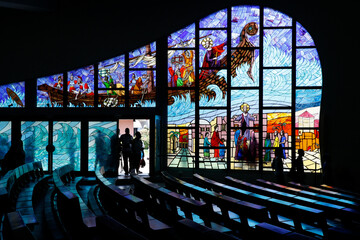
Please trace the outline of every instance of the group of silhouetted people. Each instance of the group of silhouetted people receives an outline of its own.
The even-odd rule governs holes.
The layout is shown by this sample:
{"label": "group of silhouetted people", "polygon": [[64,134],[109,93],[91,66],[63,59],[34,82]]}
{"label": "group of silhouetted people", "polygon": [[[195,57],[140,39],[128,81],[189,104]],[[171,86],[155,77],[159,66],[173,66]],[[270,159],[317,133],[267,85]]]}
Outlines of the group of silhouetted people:
{"label": "group of silhouetted people", "polygon": [[[304,179],[304,169],[303,162],[304,150],[300,149],[298,149],[298,157],[292,160],[292,165],[289,173],[289,177],[293,179],[295,181],[301,183],[303,183]],[[276,149],[275,147],[275,158],[274,158],[272,163],[272,167],[275,171],[275,178],[277,183],[281,183],[281,184],[285,183],[285,180],[283,170],[283,150],[281,147],[277,147]]]}
{"label": "group of silhouetted people", "polygon": [[[124,129],[126,133],[121,135],[119,140],[122,154],[123,164],[123,168],[126,176],[130,173],[134,173],[138,174],[141,172],[139,171],[140,165],[140,161],[143,161],[144,155],[143,147],[143,143],[141,139],[141,135],[140,131],[135,133],[135,138],[132,137],[129,132],[130,132],[129,128]],[[130,170],[129,168],[129,164],[127,163],[130,163]]]}

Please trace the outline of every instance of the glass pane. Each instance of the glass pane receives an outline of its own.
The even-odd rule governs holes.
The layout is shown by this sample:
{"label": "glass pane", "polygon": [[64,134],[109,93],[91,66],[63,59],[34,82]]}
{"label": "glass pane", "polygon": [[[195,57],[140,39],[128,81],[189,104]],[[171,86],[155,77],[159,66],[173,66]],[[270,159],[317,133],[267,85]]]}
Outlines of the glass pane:
{"label": "glass pane", "polygon": [[223,9],[204,18],[200,20],[199,25],[200,28],[220,28],[227,27],[227,9]]}
{"label": "glass pane", "polygon": [[238,49],[232,51],[231,70],[231,87],[246,87],[259,86],[259,50],[255,49]]}
{"label": "glass pane", "polygon": [[194,168],[195,164],[195,153],[194,155],[195,147],[195,143],[196,139],[194,133],[195,135],[195,129],[173,129],[169,128],[167,132],[167,164],[169,167],[184,168]]}
{"label": "glass pane", "polygon": [[48,152],[45,150],[48,144],[49,124],[47,121],[21,121],[21,128],[22,138],[25,154],[25,163],[37,161],[41,161],[42,163],[43,170],[48,171]]}
{"label": "glass pane", "polygon": [[232,127],[243,126],[241,125],[246,124],[242,127],[257,127],[259,119],[259,90],[231,90],[231,121]]}
{"label": "glass pane", "polygon": [[319,131],[319,130],[320,129],[296,129],[296,141],[295,145],[296,151],[296,155],[298,158],[300,149],[304,151],[304,155],[302,159],[303,160],[304,170],[306,171],[313,172],[317,171],[321,168],[320,155]]}
{"label": "glass pane", "polygon": [[299,46],[315,46],[314,42],[312,38],[305,28],[300,24],[300,23],[296,22],[296,45]]}
{"label": "glass pane", "polygon": [[[231,157],[231,161],[230,163],[231,169],[240,170],[259,170],[259,150],[258,152],[259,144],[259,128],[252,128],[244,130],[243,128],[236,128],[231,130],[231,141],[230,145]],[[237,125],[235,123],[235,128]]]}
{"label": "glass pane", "polygon": [[116,136],[117,122],[89,122],[89,143],[88,150],[89,148],[88,167],[88,171],[94,171],[97,163],[100,167],[104,167],[105,172],[109,168],[111,163],[110,158],[112,153],[111,151],[113,144],[116,144]]}
{"label": "glass pane", "polygon": [[264,66],[269,67],[284,67],[291,66],[292,58],[292,29],[264,29]]}
{"label": "glass pane", "polygon": [[222,106],[226,106],[227,104],[227,71],[226,69],[222,69],[220,70],[215,70],[214,73],[205,80],[201,80],[199,83],[199,93],[200,97],[199,106],[204,107]]}
{"label": "glass pane", "polygon": [[[232,32],[231,35],[232,47],[242,47],[259,46],[259,34],[258,30],[259,26],[259,22],[260,10],[258,6],[238,6],[232,7],[232,11],[231,28]],[[242,31],[245,34],[246,38],[241,38]]]}
{"label": "glass pane", "polygon": [[0,121],[0,159],[4,159],[5,154],[9,151],[11,144],[11,121]]}
{"label": "glass pane", "polygon": [[16,83],[13,83],[5,85],[1,85],[0,88],[0,107],[25,107],[25,82],[20,82]]}
{"label": "glass pane", "polygon": [[269,8],[264,8],[264,27],[277,27],[292,26],[292,18],[276,10]]}
{"label": "glass pane", "polygon": [[307,127],[311,128],[315,127],[319,127],[320,108],[322,91],[321,89],[302,89],[300,90],[296,90],[296,103],[295,107],[296,113],[296,127]]}
{"label": "glass pane", "polygon": [[[263,146],[266,148],[274,148],[278,147],[287,148],[291,147],[291,109],[287,110],[264,110],[263,115]],[[290,150],[284,150],[285,153],[283,158],[286,159]]]}
{"label": "glass pane", "polygon": [[195,47],[195,24],[192,24],[178,31],[171,34],[168,38],[168,48],[182,48],[186,47],[188,48]]}
{"label": "glass pane", "polygon": [[131,107],[156,107],[156,71],[152,70],[148,70],[146,71],[129,71],[129,102]]}
{"label": "glass pane", "polygon": [[200,109],[199,113],[200,115],[199,125],[200,143],[200,147],[199,154],[200,152],[199,166],[200,168],[215,169],[226,169],[226,158],[227,124],[227,110],[221,109]]}
{"label": "glass pane", "polygon": [[265,107],[285,107],[291,106],[291,88],[292,84],[291,75],[291,69],[264,69],[263,71],[264,77],[263,87],[264,85],[263,93],[263,103]]}
{"label": "glass pane", "polygon": [[168,87],[195,87],[195,74],[194,69],[195,63],[194,58],[195,60],[195,50],[168,50]]}
{"label": "glass pane", "polygon": [[[227,44],[227,30],[201,30],[200,33],[199,62],[199,66],[203,68],[213,68],[224,67],[226,66]],[[203,70],[199,77],[201,80],[206,78],[213,72],[210,70]]]}
{"label": "glass pane", "polygon": [[94,107],[94,68],[92,64],[90,66],[71,71],[68,72],[68,97],[69,107]]}
{"label": "glass pane", "polygon": [[152,43],[148,44],[143,47],[140,48],[130,52],[129,55],[129,67],[132,68],[155,68],[156,66],[156,41]]}
{"label": "glass pane", "polygon": [[[263,170],[266,171],[274,171],[272,167],[271,168],[271,164],[275,157],[275,150],[270,148],[266,148],[264,149],[263,150]],[[283,163],[283,167],[284,171],[288,171],[291,169],[292,163],[292,154],[291,149],[283,149],[283,156],[284,154],[286,155],[286,159],[282,158]],[[265,140],[265,144],[270,145],[271,140],[268,138],[266,139]]]}
{"label": "glass pane", "polygon": [[297,49],[296,52],[296,82],[297,86],[322,86],[322,73],[321,66],[318,54],[316,49],[315,48],[311,48],[309,49]]}
{"label": "glass pane", "polygon": [[54,75],[40,78],[37,79],[37,107],[62,107],[63,105],[63,94],[64,96],[63,89],[63,74],[58,74]]}
{"label": "glass pane", "polygon": [[99,90],[98,93],[98,101],[99,107],[125,107],[125,90]]}
{"label": "glass pane", "polygon": [[80,171],[80,145],[81,129],[81,125],[79,121],[69,121],[65,122],[55,121],[53,128],[53,143],[55,150],[53,153],[53,170],[67,164],[74,164],[75,171]]}
{"label": "glass pane", "polygon": [[98,88],[125,88],[125,57],[126,56],[123,55],[116,57],[99,63],[98,66],[99,73]]}
{"label": "glass pane", "polygon": [[189,126],[195,123],[195,104],[194,100],[195,96],[195,90],[168,90],[168,126],[174,127],[177,126],[182,126],[180,127]]}

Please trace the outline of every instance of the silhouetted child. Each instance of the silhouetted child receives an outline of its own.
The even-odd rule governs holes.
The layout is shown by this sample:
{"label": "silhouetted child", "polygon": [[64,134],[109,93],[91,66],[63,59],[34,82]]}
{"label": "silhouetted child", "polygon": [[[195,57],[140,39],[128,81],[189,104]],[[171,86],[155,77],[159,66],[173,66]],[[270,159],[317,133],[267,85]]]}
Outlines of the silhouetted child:
{"label": "silhouetted child", "polygon": [[302,149],[298,149],[298,156],[295,160],[294,164],[295,174],[296,181],[300,183],[303,183],[304,179],[304,169],[303,162],[304,150]]}
{"label": "silhouetted child", "polygon": [[278,147],[276,148],[275,149],[275,158],[274,158],[272,166],[273,166],[273,169],[275,169],[275,174],[276,182],[280,184],[284,184],[285,183],[283,171],[283,159],[282,161],[283,153],[282,148]]}

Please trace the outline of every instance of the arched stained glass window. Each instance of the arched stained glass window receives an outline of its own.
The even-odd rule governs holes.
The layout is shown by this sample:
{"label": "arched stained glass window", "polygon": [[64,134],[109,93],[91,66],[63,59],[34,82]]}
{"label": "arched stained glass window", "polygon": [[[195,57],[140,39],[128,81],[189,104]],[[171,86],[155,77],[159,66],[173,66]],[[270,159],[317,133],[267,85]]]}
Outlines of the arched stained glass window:
{"label": "arched stained glass window", "polygon": [[315,171],[320,168],[319,121],[322,86],[322,72],[319,58],[313,39],[303,26],[291,17],[274,9],[256,6],[234,6],[214,13],[168,36],[168,110],[167,151],[168,167],[216,169],[253,170],[271,170],[271,162],[274,157],[274,147],[283,147],[284,170],[291,168],[291,160],[297,157],[298,148],[305,150],[304,167],[306,171]]}

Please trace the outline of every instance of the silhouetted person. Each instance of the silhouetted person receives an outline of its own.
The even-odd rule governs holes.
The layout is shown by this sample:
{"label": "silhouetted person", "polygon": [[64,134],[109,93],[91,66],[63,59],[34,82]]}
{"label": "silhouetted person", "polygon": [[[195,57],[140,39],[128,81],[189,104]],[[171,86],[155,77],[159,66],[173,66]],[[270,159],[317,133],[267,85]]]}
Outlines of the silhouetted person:
{"label": "silhouetted person", "polygon": [[25,152],[23,149],[23,143],[21,139],[20,139],[13,141],[9,150],[4,157],[3,164],[2,169],[3,167],[4,173],[5,173],[10,170],[12,170],[24,164],[25,164]]}
{"label": "silhouetted person", "polygon": [[302,149],[298,149],[298,156],[295,160],[294,164],[295,170],[295,180],[300,183],[303,183],[304,181],[304,167],[303,162],[304,150]]}
{"label": "silhouetted person", "polygon": [[106,147],[105,134],[98,130],[96,133],[95,138],[95,153],[96,157],[95,162],[95,169],[98,165],[101,169],[101,167],[107,168],[106,164],[107,158],[107,152]]}
{"label": "silhouetted person", "polygon": [[117,133],[112,136],[110,140],[111,140],[111,150],[109,158],[110,170],[116,177],[118,174],[119,163],[120,157],[120,140],[118,136],[119,136],[119,131],[117,128]]}
{"label": "silhouetted person", "polygon": [[130,171],[137,174],[139,173],[140,161],[142,157],[143,155],[144,157],[143,144],[143,143],[141,139],[141,134],[140,132],[136,132],[135,137],[132,142],[132,153],[130,161]]}
{"label": "silhouetted person", "polygon": [[281,184],[285,183],[283,169],[283,162],[282,158],[283,156],[283,152],[282,148],[278,147],[276,148],[275,149],[275,157],[273,161],[273,167],[275,170],[275,174],[276,182]]}
{"label": "silhouetted person", "polygon": [[[119,139],[121,146],[123,158],[123,164],[125,175],[128,175],[129,173],[128,162],[130,161],[130,157],[132,152],[132,144],[133,138],[129,133],[129,128],[126,128],[125,130],[125,134],[122,134]],[[130,166],[131,168],[131,163]]]}

